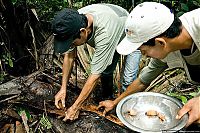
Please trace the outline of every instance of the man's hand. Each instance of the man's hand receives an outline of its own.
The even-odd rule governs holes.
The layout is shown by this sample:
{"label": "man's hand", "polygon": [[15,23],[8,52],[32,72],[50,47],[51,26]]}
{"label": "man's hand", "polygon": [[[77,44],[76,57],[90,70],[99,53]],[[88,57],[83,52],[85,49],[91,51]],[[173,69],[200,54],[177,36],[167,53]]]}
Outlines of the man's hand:
{"label": "man's hand", "polygon": [[[55,96],[55,106],[59,109],[63,107],[64,109],[65,105],[66,91],[66,89],[60,89],[60,90]],[[61,101],[61,105],[62,107],[59,106],[59,101]]]}
{"label": "man's hand", "polygon": [[73,108],[73,106],[71,106],[65,113],[65,119],[64,117],[63,121],[72,120],[70,121],[77,119],[79,115],[80,112],[78,108]]}
{"label": "man's hand", "polygon": [[189,114],[189,118],[185,127],[187,127],[193,123],[193,122],[197,122],[200,123],[200,96],[198,97],[196,97],[189,100],[182,108],[178,113],[179,114],[175,117],[178,119],[179,119],[184,116],[184,114],[188,113]]}
{"label": "man's hand", "polygon": [[99,104],[98,109],[102,107],[105,107],[103,112],[103,116],[105,116],[107,112],[111,111],[115,106],[114,101],[110,100],[104,100],[106,101],[101,101]]}

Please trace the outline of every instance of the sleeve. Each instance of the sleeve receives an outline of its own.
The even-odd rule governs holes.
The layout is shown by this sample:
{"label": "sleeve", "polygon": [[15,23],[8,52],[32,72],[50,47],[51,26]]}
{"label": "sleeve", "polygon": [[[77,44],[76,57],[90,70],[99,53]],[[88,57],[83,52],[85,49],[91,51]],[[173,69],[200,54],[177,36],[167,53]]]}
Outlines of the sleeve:
{"label": "sleeve", "polygon": [[[99,74],[103,72],[108,66],[112,64],[113,60],[113,58],[117,44],[118,44],[122,35],[124,31],[124,29],[123,22],[116,16],[103,15],[99,15],[97,19],[97,24],[98,26],[95,32],[95,37],[94,35],[95,43],[95,51],[92,59],[91,66],[91,73],[94,74]],[[102,17],[105,16],[107,17]]]}
{"label": "sleeve", "polygon": [[152,57],[148,65],[149,66],[144,67],[141,72],[139,76],[140,79],[142,83],[146,84],[147,85],[149,84],[158,76],[166,69],[168,68],[167,64],[158,59],[154,59]]}

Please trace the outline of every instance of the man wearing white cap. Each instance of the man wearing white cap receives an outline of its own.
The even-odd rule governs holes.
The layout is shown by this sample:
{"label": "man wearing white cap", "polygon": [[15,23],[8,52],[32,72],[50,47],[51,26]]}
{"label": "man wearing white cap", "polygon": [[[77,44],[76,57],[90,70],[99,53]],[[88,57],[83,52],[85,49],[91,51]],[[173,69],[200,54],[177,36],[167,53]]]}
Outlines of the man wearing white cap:
{"label": "man wearing white cap", "polygon": [[[149,65],[142,70],[138,78],[129,85],[126,91],[123,93],[116,99],[114,101],[108,100],[100,102],[99,107],[105,107],[104,114],[109,111],[113,109],[121,99],[133,93],[145,90],[150,83],[168,67],[172,68],[181,67],[185,69],[188,79],[193,83],[200,84],[200,78],[196,75],[200,75],[200,9],[197,9],[190,12],[184,14],[179,18],[174,15],[167,7],[162,4],[154,2],[145,2],[136,6],[129,15],[125,24],[125,28],[126,36],[120,43],[117,48],[118,53],[126,55],[138,49],[142,52],[142,54],[147,56],[152,57]],[[200,122],[200,96],[196,96],[187,102],[183,107],[178,113],[176,118],[179,119],[185,114],[188,113],[189,117],[186,127],[195,122]]]}

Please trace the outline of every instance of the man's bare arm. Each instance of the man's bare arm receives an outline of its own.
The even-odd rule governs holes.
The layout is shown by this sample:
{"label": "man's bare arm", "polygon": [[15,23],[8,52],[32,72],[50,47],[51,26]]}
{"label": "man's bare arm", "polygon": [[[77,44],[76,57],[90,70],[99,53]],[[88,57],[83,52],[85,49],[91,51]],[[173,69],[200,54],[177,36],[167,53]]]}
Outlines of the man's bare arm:
{"label": "man's bare arm", "polygon": [[75,55],[75,49],[74,51],[67,53],[64,55],[64,59],[63,63],[62,72],[63,76],[62,74],[62,85],[59,92],[55,95],[55,104],[58,109],[60,108],[58,102],[61,101],[63,107],[65,107],[65,103],[66,93],[67,85],[69,81],[70,76],[72,68],[73,68],[74,59]]}
{"label": "man's bare arm", "polygon": [[144,84],[140,81],[140,79],[138,78],[132,82],[127,88],[125,92],[122,93],[119,97],[114,100],[115,101],[109,100],[101,101],[99,104],[98,108],[105,107],[103,114],[104,115],[111,110],[125,97],[131,94],[142,91],[148,86]]}
{"label": "man's bare arm", "polygon": [[90,75],[85,84],[80,94],[73,105],[66,111],[66,115],[64,119],[63,119],[64,121],[69,120],[74,120],[78,118],[79,112],[80,109],[83,103],[88,97],[93,90],[95,86],[98,79],[99,79],[100,75],[95,74],[91,74],[93,75]]}

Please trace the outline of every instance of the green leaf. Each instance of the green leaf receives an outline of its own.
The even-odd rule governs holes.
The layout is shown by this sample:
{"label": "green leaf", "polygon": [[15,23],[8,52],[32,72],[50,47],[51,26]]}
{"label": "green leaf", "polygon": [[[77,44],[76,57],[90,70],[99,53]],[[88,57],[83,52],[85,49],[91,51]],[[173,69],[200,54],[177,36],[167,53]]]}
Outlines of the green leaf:
{"label": "green leaf", "polygon": [[200,91],[200,86],[198,86],[198,89],[197,87],[198,90],[198,94]]}
{"label": "green leaf", "polygon": [[181,11],[177,13],[178,18],[179,17],[183,15],[184,13],[185,12]]}
{"label": "green leaf", "polygon": [[29,119],[27,120],[31,119],[31,116],[29,110],[25,108],[21,107],[16,107],[16,109],[19,115],[21,116],[24,111],[26,115],[26,117]]}
{"label": "green leaf", "polygon": [[180,96],[178,97],[182,102],[183,104],[187,103],[187,98],[184,96]]}
{"label": "green leaf", "polygon": [[14,6],[16,4],[17,0],[11,0]]}
{"label": "green leaf", "polygon": [[40,124],[48,129],[51,129],[52,128],[52,124],[51,123],[48,119],[48,117],[44,115],[44,112],[43,115],[41,119],[40,120]]}
{"label": "green leaf", "polygon": [[188,12],[189,10],[188,6],[186,4],[182,3],[181,4],[181,10],[185,11],[183,12]]}
{"label": "green leaf", "polygon": [[4,79],[5,74],[1,73],[0,76],[0,81],[1,83]]}
{"label": "green leaf", "polygon": [[196,0],[198,1],[193,1],[193,4],[196,6],[200,6],[200,1]]}
{"label": "green leaf", "polygon": [[181,94],[167,92],[166,94],[170,96],[174,97],[181,100],[181,101],[184,105],[188,100],[187,99],[187,97],[180,95]]}
{"label": "green leaf", "polygon": [[178,97],[179,95],[175,93],[169,92],[167,92],[167,95],[174,97]]}
{"label": "green leaf", "polygon": [[9,57],[8,63],[9,61],[9,66],[12,67],[13,67],[13,62]]}
{"label": "green leaf", "polygon": [[189,93],[189,95],[193,97],[197,95],[197,92],[193,92]]}

